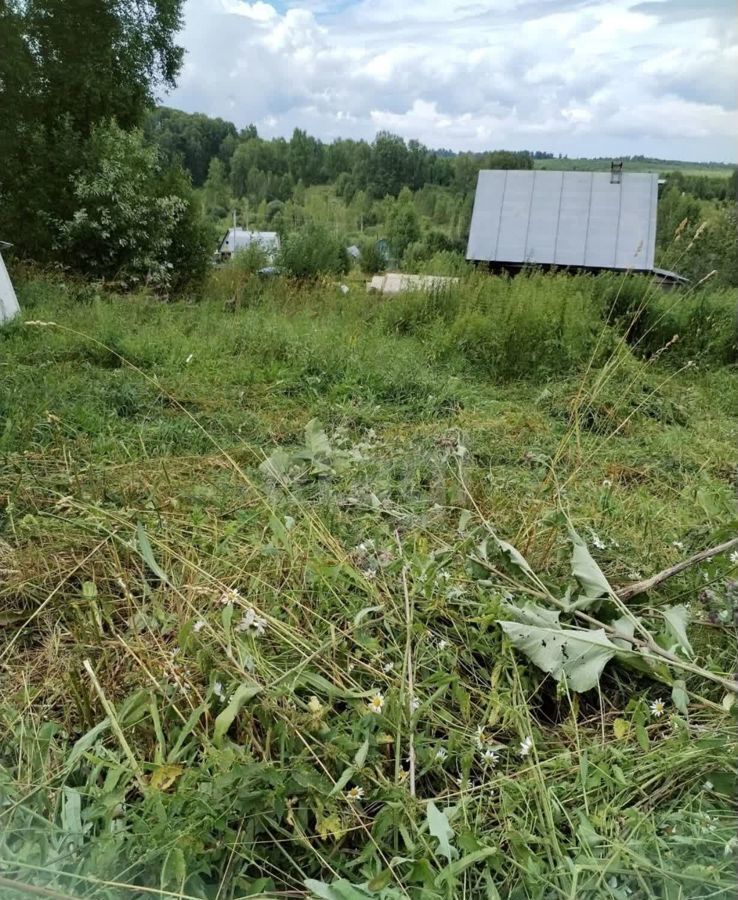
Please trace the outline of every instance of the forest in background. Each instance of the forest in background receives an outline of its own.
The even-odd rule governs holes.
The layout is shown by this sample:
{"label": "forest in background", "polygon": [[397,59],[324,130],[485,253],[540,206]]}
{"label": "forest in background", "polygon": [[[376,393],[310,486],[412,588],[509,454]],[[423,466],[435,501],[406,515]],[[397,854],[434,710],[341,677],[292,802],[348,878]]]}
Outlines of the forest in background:
{"label": "forest in background", "polygon": [[[219,239],[235,213],[240,226],[279,231],[285,246],[294,237],[290,258],[300,257],[298,265],[282,265],[286,273],[315,275],[341,271],[348,263],[340,250],[351,242],[361,245],[363,270],[371,272],[387,262],[409,271],[453,273],[465,267],[464,256],[478,170],[485,168],[607,168],[609,161],[556,158],[546,150],[453,153],[382,131],[372,141],[341,139],[326,143],[296,127],[290,138],[263,139],[253,125],[241,129],[222,119],[155,106],[155,100],[175,84],[183,56],[174,39],[182,23],[182,0],[146,0],[133,6],[121,0],[11,0],[0,9],[0,99],[4,116],[0,137],[0,235],[14,244],[17,255],[130,289],[145,286],[160,293],[184,293],[203,281]],[[698,281],[708,275],[722,286],[738,285],[735,197],[738,186],[735,168],[715,163],[695,164],[633,156],[625,160],[626,170],[660,170],[665,178],[659,206],[658,263]],[[389,261],[375,251],[378,237],[389,250]],[[303,248],[318,245],[322,251],[305,260]]]}

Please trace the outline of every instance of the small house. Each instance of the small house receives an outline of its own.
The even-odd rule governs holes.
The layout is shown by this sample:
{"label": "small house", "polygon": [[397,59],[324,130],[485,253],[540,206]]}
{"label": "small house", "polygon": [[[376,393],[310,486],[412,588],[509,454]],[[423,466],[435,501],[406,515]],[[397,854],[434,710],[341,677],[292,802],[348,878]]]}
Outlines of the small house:
{"label": "small house", "polygon": [[0,241],[0,325],[8,321],[20,312],[19,306],[15,292],[6,267],[2,257],[2,251],[12,246],[6,242]]}
{"label": "small house", "polygon": [[254,245],[260,246],[270,261],[274,260],[280,248],[280,239],[277,232],[261,231],[256,231],[240,228],[230,228],[222,238],[217,251],[218,258],[222,261],[230,259],[234,253]]}
{"label": "small house", "polygon": [[[622,165],[614,163],[610,172],[534,170],[483,170],[479,173],[466,256],[468,260],[483,264],[494,271],[515,271],[527,266],[569,268],[591,271],[614,270],[654,274],[659,175],[654,174],[623,172]],[[658,271],[661,281],[681,280],[680,276]]]}

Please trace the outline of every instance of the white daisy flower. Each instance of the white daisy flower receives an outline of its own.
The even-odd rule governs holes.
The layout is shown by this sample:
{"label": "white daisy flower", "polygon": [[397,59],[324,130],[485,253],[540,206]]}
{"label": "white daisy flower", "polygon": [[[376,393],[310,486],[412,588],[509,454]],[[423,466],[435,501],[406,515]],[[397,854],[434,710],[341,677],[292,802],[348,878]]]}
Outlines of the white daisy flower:
{"label": "white daisy flower", "polygon": [[229,588],[220,595],[219,602],[220,604],[225,606],[231,604],[238,603],[242,599],[238,590]]}
{"label": "white daisy flower", "polygon": [[703,790],[708,791],[712,791],[714,786],[712,782],[710,780],[706,780],[703,785]]}
{"label": "white daisy flower", "polygon": [[213,686],[213,692],[219,699],[223,700],[225,697],[225,691],[221,682],[220,681],[216,681]]}
{"label": "white daisy flower", "polygon": [[378,714],[382,713],[384,705],[384,698],[382,694],[378,692],[370,699],[367,705],[370,712]]}
{"label": "white daisy flower", "polygon": [[266,620],[258,615],[254,609],[250,607],[244,613],[242,618],[236,627],[238,631],[243,631],[258,637],[264,634],[267,624]]}
{"label": "white daisy flower", "polygon": [[193,627],[193,632],[197,633],[201,632],[207,623],[203,620],[198,620]]}
{"label": "white daisy flower", "polygon": [[414,696],[411,700],[410,705],[412,713],[413,712],[417,711],[421,704],[420,699]]}
{"label": "white daisy flower", "polygon": [[738,849],[738,837],[733,836],[725,845],[724,850],[724,856],[728,856],[737,851]]}
{"label": "white daisy flower", "polygon": [[681,551],[684,550],[684,546],[683,542],[679,541],[673,541],[672,544],[675,548]]}
{"label": "white daisy flower", "polygon": [[360,787],[354,786],[346,792],[347,799],[351,801],[355,801],[363,798],[364,794],[364,790]]}
{"label": "white daisy flower", "polygon": [[533,747],[533,741],[530,736],[526,736],[521,742],[520,747],[518,752],[521,757],[525,757],[529,755],[530,752]]}
{"label": "white daisy flower", "polygon": [[729,559],[732,565],[738,565],[738,550],[731,552]]}
{"label": "white daisy flower", "polygon": [[446,749],[442,747],[440,747],[436,750],[435,757],[437,760],[444,761],[448,757],[448,753]]}
{"label": "white daisy flower", "polygon": [[440,639],[438,643],[438,651],[442,651],[448,647],[448,643],[449,642],[444,639]]}
{"label": "white daisy flower", "polygon": [[483,749],[487,740],[486,734],[485,733],[484,726],[481,725],[476,727],[475,742],[479,749]]}
{"label": "white daisy flower", "polygon": [[611,488],[613,484],[612,480],[609,478],[605,478],[602,483],[602,486],[607,488]]}
{"label": "white daisy flower", "polygon": [[386,674],[390,672],[394,667],[394,662],[390,661],[390,662],[385,663],[382,668],[383,672]]}
{"label": "white daisy flower", "polygon": [[664,714],[665,710],[665,703],[659,698],[650,703],[650,711],[652,716],[659,718]]}
{"label": "white daisy flower", "polygon": [[498,753],[493,749],[489,748],[484,751],[482,755],[485,762],[493,766],[497,764],[498,758]]}
{"label": "white daisy flower", "polygon": [[591,541],[593,546],[600,550],[604,550],[606,546],[605,542],[599,537],[596,533],[592,532],[591,537]]}

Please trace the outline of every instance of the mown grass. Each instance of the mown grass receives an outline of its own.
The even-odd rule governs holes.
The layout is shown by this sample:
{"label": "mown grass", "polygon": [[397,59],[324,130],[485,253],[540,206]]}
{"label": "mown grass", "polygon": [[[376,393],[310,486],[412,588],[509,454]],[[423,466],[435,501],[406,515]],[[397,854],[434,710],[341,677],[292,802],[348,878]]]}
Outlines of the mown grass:
{"label": "mown grass", "polygon": [[[497,623],[509,595],[520,604],[531,590],[519,571],[498,561],[486,570],[478,548],[494,533],[514,544],[557,597],[570,579],[565,519],[587,540],[612,585],[626,584],[735,534],[738,399],[732,298],[723,293],[656,295],[629,280],[531,276],[510,282],[471,277],[450,294],[369,299],[357,285],[344,297],[331,283],[305,288],[257,282],[220,269],[198,302],[164,305],[148,297],[111,297],[90,287],[30,275],[19,289],[24,319],[0,332],[0,601],[2,680],[0,715],[0,872],[3,896],[142,897],[310,896],[305,879],[323,881],[323,897],[378,897],[620,897],[734,897],[735,727],[722,689],[694,674],[685,679],[691,696],[687,714],[673,706],[661,671],[647,675],[612,661],[597,690],[578,695],[546,677],[504,639]],[[632,601],[632,610],[652,626],[668,603],[689,606],[695,664],[726,677],[735,668],[736,565],[723,555]],[[285,475],[274,480],[261,464],[278,449],[289,455]],[[430,800],[450,827],[448,848],[429,825]],[[479,726],[497,749],[496,763],[485,759],[476,741]],[[649,703],[664,699],[666,715],[650,716]],[[534,741],[529,756],[517,752],[526,736]],[[366,704],[379,691],[381,714]]]}

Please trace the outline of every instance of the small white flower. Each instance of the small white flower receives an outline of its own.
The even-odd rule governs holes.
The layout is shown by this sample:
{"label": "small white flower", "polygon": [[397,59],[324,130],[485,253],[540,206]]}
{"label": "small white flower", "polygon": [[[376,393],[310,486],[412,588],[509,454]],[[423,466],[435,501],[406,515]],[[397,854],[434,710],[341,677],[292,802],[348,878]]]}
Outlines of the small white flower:
{"label": "small white flower", "polygon": [[637,571],[633,571],[629,573],[628,577],[632,580],[641,580],[643,576],[640,572]]}
{"label": "small white flower", "polygon": [[355,786],[346,792],[346,796],[348,800],[353,801],[363,798],[364,794],[364,790],[360,787]]}
{"label": "small white flower", "polygon": [[673,541],[672,544],[675,548],[681,551],[684,550],[684,546],[683,542],[679,541]]}
{"label": "small white flower", "polygon": [[382,713],[384,705],[384,698],[382,694],[378,692],[370,699],[367,705],[370,712],[378,714]]}
{"label": "small white flower", "polygon": [[602,540],[596,533],[592,532],[591,539],[593,546],[600,550],[604,550],[606,546]]}
{"label": "small white flower", "polygon": [[197,633],[201,632],[207,623],[203,620],[198,620],[193,627],[193,632]]}
{"label": "small white flower", "polygon": [[181,650],[181,648],[179,647],[175,647],[172,651],[172,656],[175,657],[180,654]]}
{"label": "small white flower", "polygon": [[229,588],[220,596],[219,600],[220,604],[225,606],[231,604],[237,603],[241,600],[241,596],[238,590]]}
{"label": "small white flower", "polygon": [[493,766],[497,764],[498,758],[498,753],[494,749],[488,748],[482,753],[485,762]]}
{"label": "small white flower", "polygon": [[443,761],[448,757],[448,753],[444,747],[440,747],[436,750],[435,757],[438,760]]}
{"label": "small white flower", "polygon": [[307,706],[310,712],[315,715],[319,715],[323,711],[323,706],[317,697],[318,696],[313,695],[308,702]]}
{"label": "small white flower", "polygon": [[612,480],[609,478],[605,478],[602,483],[602,486],[607,488],[611,488],[613,484]]}
{"label": "small white flower", "polygon": [[247,632],[258,637],[264,634],[267,624],[266,620],[258,615],[254,609],[250,607],[244,613],[242,618],[236,627],[237,630]]}
{"label": "small white flower", "polygon": [[731,552],[729,559],[731,564],[734,565],[738,566],[738,550]]}
{"label": "small white flower", "polygon": [[394,662],[390,661],[390,662],[385,663],[382,668],[383,672],[386,674],[390,672],[394,667]]}
{"label": "small white flower", "polygon": [[476,727],[475,742],[479,749],[484,749],[487,738],[485,733],[484,726],[481,725]]}
{"label": "small white flower", "polygon": [[220,681],[216,681],[213,686],[213,692],[219,699],[223,700],[225,697],[225,692],[222,684]]}
{"label": "small white flower", "polygon": [[738,848],[738,837],[734,836],[727,842],[724,848],[724,856],[728,856],[735,852]]}
{"label": "small white flower", "polygon": [[703,790],[708,791],[712,791],[714,786],[712,782],[710,780],[706,780],[703,785]]}
{"label": "small white flower", "polygon": [[421,704],[420,699],[414,696],[411,700],[410,705],[412,713],[413,712],[417,711]]}
{"label": "small white flower", "polygon": [[533,747],[533,741],[530,736],[526,736],[521,742],[520,747],[518,752],[521,757],[525,757],[529,755],[530,752]]}
{"label": "small white flower", "polygon": [[448,647],[448,643],[445,639],[441,639],[438,643],[438,647],[439,651],[443,651],[444,649]]}
{"label": "small white flower", "polygon": [[659,698],[650,703],[650,711],[652,716],[659,718],[664,714],[666,708],[664,702]]}

